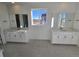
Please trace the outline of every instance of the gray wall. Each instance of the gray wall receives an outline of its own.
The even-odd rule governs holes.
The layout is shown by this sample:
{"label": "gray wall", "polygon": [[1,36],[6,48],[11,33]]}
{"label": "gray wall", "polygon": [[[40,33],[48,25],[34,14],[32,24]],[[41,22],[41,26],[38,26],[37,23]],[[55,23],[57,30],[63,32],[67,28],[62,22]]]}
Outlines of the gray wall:
{"label": "gray wall", "polygon": [[[0,33],[3,40],[3,43],[5,43],[5,39],[3,29],[7,29],[10,28],[9,19],[8,9],[6,5],[4,3],[0,3]],[[1,39],[0,42],[1,44]]]}
{"label": "gray wall", "polygon": [[2,27],[5,29],[6,29],[10,28],[9,24],[9,20],[8,9],[6,5],[2,3],[0,3],[0,23],[2,23]]}

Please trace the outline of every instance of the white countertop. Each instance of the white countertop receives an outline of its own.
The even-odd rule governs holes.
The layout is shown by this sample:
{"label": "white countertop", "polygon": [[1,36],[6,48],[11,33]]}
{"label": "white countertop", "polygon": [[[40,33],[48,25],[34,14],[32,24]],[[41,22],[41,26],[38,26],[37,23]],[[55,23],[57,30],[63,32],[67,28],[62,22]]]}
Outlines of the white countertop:
{"label": "white countertop", "polygon": [[7,31],[12,32],[21,31],[25,31],[23,30],[27,31],[29,29],[27,28],[13,28],[5,30],[7,33]]}
{"label": "white countertop", "polygon": [[60,30],[62,29],[52,29],[53,31],[62,32],[79,32],[79,30],[67,29],[66,30],[64,29]]}

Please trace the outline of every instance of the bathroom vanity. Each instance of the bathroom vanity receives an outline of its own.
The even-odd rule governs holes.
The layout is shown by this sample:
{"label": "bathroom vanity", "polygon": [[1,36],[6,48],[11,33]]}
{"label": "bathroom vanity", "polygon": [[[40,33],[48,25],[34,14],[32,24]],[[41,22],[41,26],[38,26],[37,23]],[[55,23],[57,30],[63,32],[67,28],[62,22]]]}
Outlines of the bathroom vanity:
{"label": "bathroom vanity", "polygon": [[11,30],[7,30],[6,35],[6,41],[9,42],[23,42],[28,43],[29,41],[29,30],[27,29],[18,29],[20,30],[14,29],[9,29]]}
{"label": "bathroom vanity", "polygon": [[78,45],[78,41],[79,37],[78,33],[79,33],[78,31],[70,30],[52,30],[52,38],[51,43],[54,44],[69,44]]}

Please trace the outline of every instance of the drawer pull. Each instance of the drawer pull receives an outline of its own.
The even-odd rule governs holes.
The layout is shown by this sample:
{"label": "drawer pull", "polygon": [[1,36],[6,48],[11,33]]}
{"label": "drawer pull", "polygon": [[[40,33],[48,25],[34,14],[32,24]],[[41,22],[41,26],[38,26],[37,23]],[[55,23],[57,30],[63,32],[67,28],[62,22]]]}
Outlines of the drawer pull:
{"label": "drawer pull", "polygon": [[59,38],[59,36],[56,37]]}

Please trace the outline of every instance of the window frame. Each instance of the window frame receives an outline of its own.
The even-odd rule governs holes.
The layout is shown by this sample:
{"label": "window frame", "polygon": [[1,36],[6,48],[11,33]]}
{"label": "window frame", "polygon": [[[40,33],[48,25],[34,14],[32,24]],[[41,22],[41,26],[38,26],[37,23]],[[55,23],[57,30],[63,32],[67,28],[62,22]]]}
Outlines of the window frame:
{"label": "window frame", "polygon": [[47,8],[32,8],[31,11],[31,25],[34,26],[38,26],[43,25],[45,24],[33,24],[33,20],[32,15],[33,17],[32,13],[32,10],[36,10],[43,9],[47,11],[46,16],[46,23],[45,23],[46,25],[47,21],[48,12]]}

